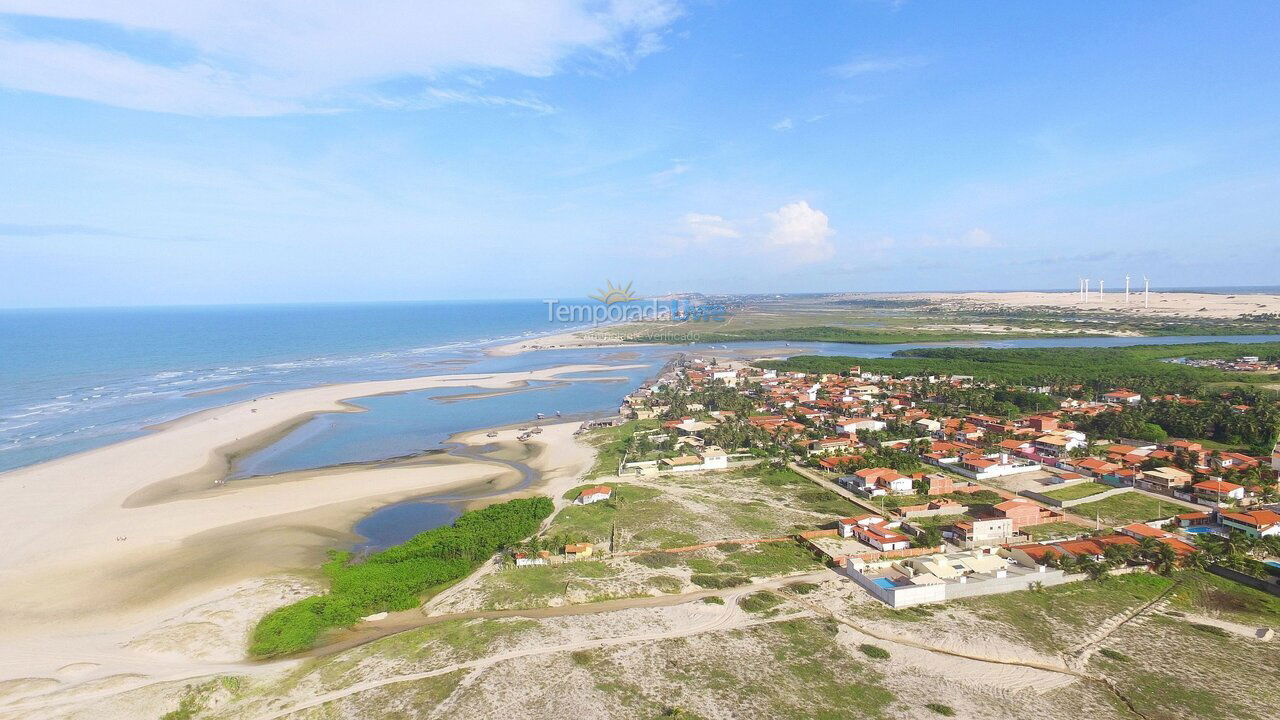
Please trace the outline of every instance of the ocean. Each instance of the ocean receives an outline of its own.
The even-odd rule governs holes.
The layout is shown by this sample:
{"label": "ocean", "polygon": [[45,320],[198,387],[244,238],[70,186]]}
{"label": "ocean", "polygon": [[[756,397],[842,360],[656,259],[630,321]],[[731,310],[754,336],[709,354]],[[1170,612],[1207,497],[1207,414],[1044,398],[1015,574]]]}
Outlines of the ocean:
{"label": "ocean", "polygon": [[[243,460],[237,473],[252,474],[387,457],[434,448],[451,432],[528,421],[536,412],[586,414],[607,411],[644,378],[655,373],[676,350],[706,350],[705,346],[659,346],[545,351],[512,356],[488,356],[486,346],[569,328],[548,321],[545,303],[536,301],[442,302],[0,311],[0,472],[137,436],[149,426],[196,411],[279,391],[328,383],[441,374],[520,371],[574,363],[638,364],[642,367],[614,373],[622,382],[556,384],[512,395],[442,403],[441,391],[360,400],[370,413],[320,416],[274,446]],[[980,344],[1001,347],[1090,346],[1211,340],[1243,342],[1280,339],[1275,337],[1170,338],[999,339]],[[916,345],[863,345],[828,343],[791,343],[787,351],[877,357]],[[782,343],[734,343],[732,351],[783,347]]]}
{"label": "ocean", "polygon": [[562,329],[547,322],[545,305],[538,301],[445,302],[98,309],[0,310],[0,471],[99,446],[137,435],[150,425],[195,411],[282,390],[335,382],[448,373],[483,358],[480,347]]}

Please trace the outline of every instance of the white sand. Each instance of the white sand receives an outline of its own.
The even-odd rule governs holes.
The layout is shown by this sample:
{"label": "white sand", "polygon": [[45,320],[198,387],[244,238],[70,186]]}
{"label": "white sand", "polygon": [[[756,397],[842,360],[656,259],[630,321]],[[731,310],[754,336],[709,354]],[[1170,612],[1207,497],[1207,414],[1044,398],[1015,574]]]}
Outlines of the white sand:
{"label": "white sand", "polygon": [[1144,308],[1142,293],[1132,291],[1126,305],[1122,283],[1118,288],[1108,285],[1105,293],[1100,298],[1095,281],[1091,286],[1087,302],[1082,302],[1077,292],[1000,292],[891,294],[890,297],[917,298],[962,305],[983,305],[1016,308],[1043,308],[1125,312],[1170,317],[1235,318],[1246,314],[1269,314],[1280,313],[1280,295],[1268,294],[1217,294],[1182,292],[1150,292],[1149,308]]}
{"label": "white sand", "polygon": [[[287,392],[197,413],[167,424],[150,435],[0,475],[0,535],[6,551],[0,555],[0,679],[31,678],[34,687],[53,679],[61,690],[124,673],[140,675],[128,685],[245,668],[240,664],[247,630],[263,612],[310,592],[314,585],[287,575],[296,568],[312,569],[322,549],[351,541],[350,524],[371,510],[405,498],[465,485],[514,482],[515,471],[500,463],[444,458],[386,467],[360,467],[290,473],[268,479],[215,484],[225,471],[228,454],[262,444],[317,413],[357,411],[346,399],[440,387],[508,388],[569,373],[615,369],[619,366],[576,365],[521,373],[443,376],[343,384]],[[528,465],[544,473],[544,482],[560,487],[590,466],[593,451],[573,441],[574,422],[549,426],[530,443]],[[514,444],[507,431],[496,441],[476,432],[459,441]]]}

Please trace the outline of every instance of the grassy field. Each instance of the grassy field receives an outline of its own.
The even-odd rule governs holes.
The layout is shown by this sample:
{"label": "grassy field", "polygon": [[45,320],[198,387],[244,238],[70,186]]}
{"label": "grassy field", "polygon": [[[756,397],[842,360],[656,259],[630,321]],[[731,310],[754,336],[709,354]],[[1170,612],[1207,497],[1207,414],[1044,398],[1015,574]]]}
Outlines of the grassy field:
{"label": "grassy field", "polygon": [[[646,485],[611,483],[615,496],[608,501],[565,508],[552,523],[548,535],[561,534],[595,543],[605,543],[613,536],[616,551],[682,547],[710,541],[777,537],[831,525],[836,519],[859,513],[858,506],[783,467],[757,466],[726,472],[699,473],[667,476],[646,480]],[[565,498],[575,498],[581,487],[567,492]]]}
{"label": "grassy field", "polygon": [[654,429],[660,427],[660,422],[656,420],[633,420],[618,426],[593,430],[588,432],[584,439],[598,450],[595,464],[585,477],[588,479],[616,475],[626,449],[628,440],[637,431]]}
{"label": "grassy field", "polygon": [[1183,506],[1155,498],[1135,491],[1121,494],[1095,501],[1074,506],[1068,509],[1071,513],[1090,519],[1097,517],[1103,525],[1114,527],[1133,523],[1165,518],[1184,511]]}
{"label": "grassy field", "polygon": [[955,605],[969,610],[984,619],[1009,628],[1025,643],[1039,650],[1054,653],[1061,652],[1097,627],[1098,623],[1122,611],[1150,601],[1172,585],[1173,581],[1165,577],[1143,573],[1111,577],[1098,581],[1082,581],[1051,587],[1039,592],[1025,591],[958,600]]}
{"label": "grassy field", "polygon": [[1112,488],[1103,484],[1094,482],[1084,482],[1041,493],[1046,496],[1059,500],[1066,501],[1079,499],[1104,492]]}
{"label": "grassy field", "polygon": [[1041,541],[1071,537],[1087,532],[1088,530],[1072,523],[1060,522],[1055,522],[1025,527],[1023,531],[1030,535],[1034,541]]}

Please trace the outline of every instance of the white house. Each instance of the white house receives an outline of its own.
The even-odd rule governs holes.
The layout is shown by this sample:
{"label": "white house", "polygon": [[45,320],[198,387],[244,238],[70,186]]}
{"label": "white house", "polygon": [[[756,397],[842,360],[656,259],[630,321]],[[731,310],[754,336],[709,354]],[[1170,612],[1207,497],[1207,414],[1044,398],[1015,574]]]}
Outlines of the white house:
{"label": "white house", "polygon": [[857,417],[853,418],[842,418],[836,422],[837,429],[846,434],[853,434],[860,430],[867,431],[880,431],[886,429],[886,423],[882,421],[871,418],[863,417]]}
{"label": "white house", "polygon": [[611,497],[612,491],[609,486],[599,485],[582,490],[574,501],[574,505],[584,505],[607,500]]}
{"label": "white house", "polygon": [[515,563],[517,567],[539,566],[548,564],[547,558],[541,555],[534,556],[521,552],[515,553]]}

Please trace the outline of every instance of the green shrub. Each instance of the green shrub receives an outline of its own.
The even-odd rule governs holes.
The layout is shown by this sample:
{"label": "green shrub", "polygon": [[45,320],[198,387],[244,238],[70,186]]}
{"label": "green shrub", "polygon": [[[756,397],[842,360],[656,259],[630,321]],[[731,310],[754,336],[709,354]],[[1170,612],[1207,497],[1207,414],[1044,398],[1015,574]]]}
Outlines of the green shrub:
{"label": "green shrub", "polygon": [[1126,655],[1118,651],[1107,648],[1103,648],[1099,652],[1104,656],[1110,659],[1122,662],[1129,662],[1130,658]]}
{"label": "green shrub", "polygon": [[632,560],[647,567],[656,569],[670,567],[680,564],[680,559],[674,553],[658,552],[651,552],[633,556]]}
{"label": "green shrub", "polygon": [[890,653],[881,647],[869,644],[859,644],[858,649],[865,655],[874,659],[883,660],[890,658]]}
{"label": "green shrub", "polygon": [[797,582],[787,586],[788,589],[793,592],[800,595],[806,595],[819,587],[817,583]]}
{"label": "green shrub", "polygon": [[755,613],[761,613],[768,612],[784,602],[782,597],[772,592],[766,591],[759,591],[742,598],[738,603],[740,607],[748,612]]}
{"label": "green shrub", "polygon": [[707,589],[721,589],[734,587],[749,583],[750,579],[741,575],[723,575],[695,574],[690,578],[693,583]]}
{"label": "green shrub", "polygon": [[944,704],[936,703],[927,703],[926,707],[937,714],[949,717],[955,716],[956,712],[953,708]]}
{"label": "green shrub", "polygon": [[1207,634],[1214,635],[1218,637],[1229,637],[1231,633],[1219,627],[1211,625],[1199,623],[1190,623],[1191,627]]}
{"label": "green shrub", "polygon": [[725,601],[723,597],[713,595],[702,598],[702,602],[708,604],[720,605],[724,605]]}
{"label": "green shrub", "polygon": [[308,598],[273,611],[260,620],[251,637],[250,653],[261,658],[301,651],[311,646],[323,630],[351,625],[364,615],[412,608],[429,588],[457,581],[503,547],[510,546],[533,534],[555,507],[548,497],[518,499],[462,514],[452,525],[421,533],[405,543],[374,554],[361,563],[352,564],[350,552],[333,552],[322,569],[330,581],[329,593]]}

